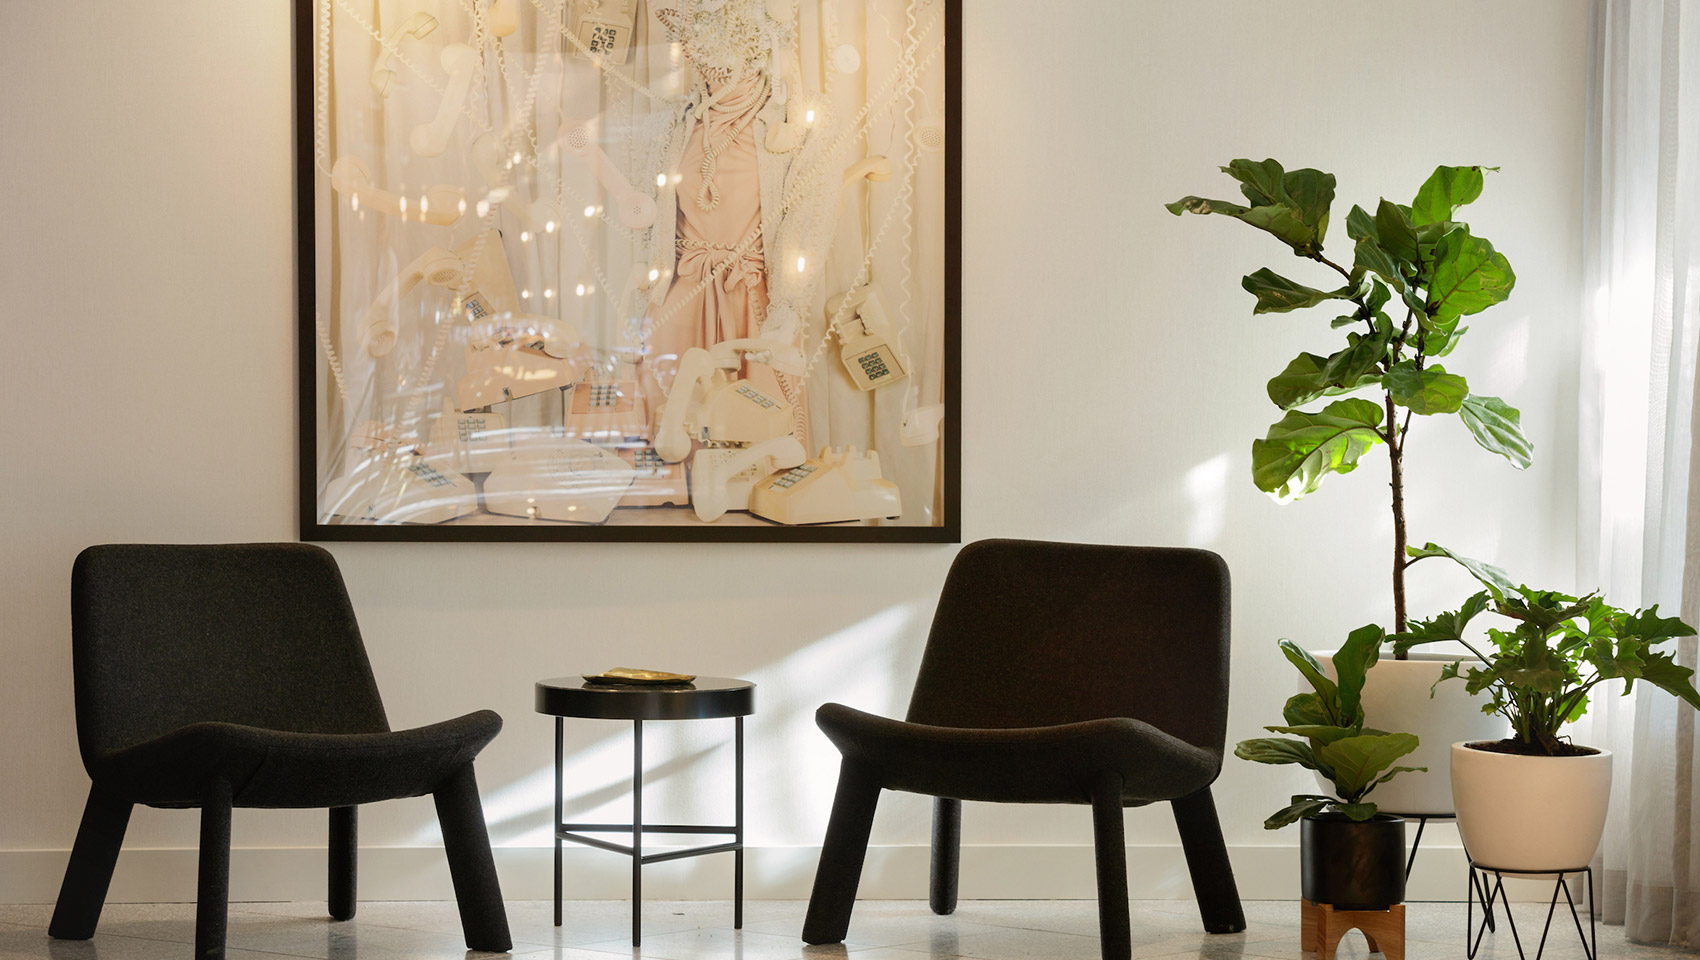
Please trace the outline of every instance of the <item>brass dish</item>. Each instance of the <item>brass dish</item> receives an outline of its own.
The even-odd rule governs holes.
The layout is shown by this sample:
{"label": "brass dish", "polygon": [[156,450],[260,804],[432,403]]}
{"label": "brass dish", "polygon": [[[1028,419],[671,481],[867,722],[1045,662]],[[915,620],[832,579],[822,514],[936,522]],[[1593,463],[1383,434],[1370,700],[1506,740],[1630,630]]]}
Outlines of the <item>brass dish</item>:
{"label": "brass dish", "polygon": [[594,675],[582,675],[587,682],[605,684],[659,686],[669,686],[689,684],[697,676],[633,668],[619,667]]}

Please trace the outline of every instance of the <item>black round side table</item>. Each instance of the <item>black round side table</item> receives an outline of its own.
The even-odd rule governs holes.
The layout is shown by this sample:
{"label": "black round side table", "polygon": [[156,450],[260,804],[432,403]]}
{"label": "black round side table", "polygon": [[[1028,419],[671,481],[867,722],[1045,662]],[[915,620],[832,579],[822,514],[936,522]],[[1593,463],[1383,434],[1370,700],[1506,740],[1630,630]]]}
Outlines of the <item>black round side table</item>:
{"label": "black round side table", "polygon": [[[743,718],[755,711],[755,683],[736,678],[699,677],[689,685],[667,686],[598,684],[573,676],[542,680],[535,684],[535,711],[555,718],[555,785],[554,924],[562,925],[562,841],[568,841],[628,855],[632,861],[633,947],[641,946],[641,869],[644,864],[724,852],[734,852],[734,927],[741,930],[743,881]],[[724,718],[735,718],[735,775],[734,824],[726,825],[644,824],[642,815],[643,721]],[[563,823],[564,718],[632,720],[634,729],[632,812],[631,824]],[[643,854],[643,833],[729,835],[731,842]],[[630,833],[630,846],[584,835],[585,833]]]}

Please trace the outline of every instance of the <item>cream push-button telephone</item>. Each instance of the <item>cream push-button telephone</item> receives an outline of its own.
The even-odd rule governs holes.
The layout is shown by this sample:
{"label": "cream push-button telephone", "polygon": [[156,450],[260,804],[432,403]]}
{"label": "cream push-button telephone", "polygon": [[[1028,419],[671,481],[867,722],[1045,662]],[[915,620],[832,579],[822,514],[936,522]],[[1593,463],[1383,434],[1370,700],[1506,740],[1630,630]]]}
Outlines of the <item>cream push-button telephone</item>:
{"label": "cream push-button telephone", "polygon": [[699,520],[713,523],[730,510],[749,510],[751,501],[751,492],[759,482],[778,471],[802,464],[807,456],[800,443],[791,435],[739,448],[706,448],[698,451],[691,462],[690,481],[692,505]]}
{"label": "cream push-button telephone", "polygon": [[643,507],[669,505],[684,506],[691,504],[686,468],[683,463],[670,464],[660,458],[652,446],[646,445],[620,447],[617,454],[633,467],[633,480],[631,486],[621,500],[619,505],[627,507]]}
{"label": "cream push-button telephone", "polygon": [[783,472],[769,476],[757,483],[749,496],[749,510],[758,516],[788,525],[816,524],[898,517],[902,511],[898,486],[882,478],[877,451],[860,454],[853,446],[841,449],[825,448],[818,456]]}
{"label": "cream push-button telephone", "polygon": [[604,522],[627,492],[634,479],[634,467],[613,451],[581,440],[538,437],[534,442],[516,442],[516,456],[485,479],[483,486],[485,508],[492,513],[532,519],[596,523]]}
{"label": "cream push-button telephone", "polygon": [[450,409],[437,418],[430,432],[425,451],[426,460],[438,469],[464,474],[487,473],[499,468],[511,460],[513,455],[505,418],[496,413],[459,413]]}
{"label": "cream push-button telephone", "polygon": [[871,391],[896,382],[906,376],[910,365],[896,330],[892,326],[873,284],[853,288],[827,301],[826,312],[829,322],[845,311],[851,315],[837,330],[842,345],[841,360],[852,381],[863,391]]}
{"label": "cream push-button telephone", "polygon": [[636,382],[631,380],[587,380],[573,385],[567,403],[565,436],[600,443],[620,444],[630,440],[644,439],[648,431],[648,411]]}
{"label": "cream push-button telephone", "polygon": [[754,444],[792,434],[795,424],[790,404],[765,392],[746,379],[731,379],[725,371],[738,369],[741,354],[785,372],[799,369],[800,350],[789,345],[754,339],[722,342],[711,351],[693,347],[683,354],[666,403],[658,411],[654,442],[659,455],[668,462],[679,462],[691,454],[693,440],[714,444]]}
{"label": "cream push-button telephone", "polygon": [[476,512],[477,493],[472,481],[457,472],[440,470],[426,458],[418,456],[411,450],[393,446],[364,452],[351,466],[351,472],[329,484],[322,499],[331,515],[387,523],[440,523]]}

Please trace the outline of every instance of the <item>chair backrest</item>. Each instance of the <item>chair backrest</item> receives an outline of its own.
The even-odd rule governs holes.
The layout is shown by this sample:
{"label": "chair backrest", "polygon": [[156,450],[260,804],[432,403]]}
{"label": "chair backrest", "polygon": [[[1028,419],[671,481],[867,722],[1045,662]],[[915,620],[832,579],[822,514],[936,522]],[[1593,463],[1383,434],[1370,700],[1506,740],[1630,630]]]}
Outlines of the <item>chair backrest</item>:
{"label": "chair backrest", "polygon": [[1225,562],[1214,553],[1198,549],[1085,545],[1015,540],[985,540],[966,546],[956,558],[943,588],[908,711],[909,721],[942,726],[1000,728],[1050,725],[1113,717],[1136,718],[1220,756],[1225,741],[1229,666],[1229,575]]}
{"label": "chair backrest", "polygon": [[307,733],[364,733],[388,731],[387,720],[341,575],[331,555],[314,545],[285,543],[214,545],[104,545],[87,548],[77,557],[72,574],[73,656],[79,742],[85,762],[195,722],[217,721]]}

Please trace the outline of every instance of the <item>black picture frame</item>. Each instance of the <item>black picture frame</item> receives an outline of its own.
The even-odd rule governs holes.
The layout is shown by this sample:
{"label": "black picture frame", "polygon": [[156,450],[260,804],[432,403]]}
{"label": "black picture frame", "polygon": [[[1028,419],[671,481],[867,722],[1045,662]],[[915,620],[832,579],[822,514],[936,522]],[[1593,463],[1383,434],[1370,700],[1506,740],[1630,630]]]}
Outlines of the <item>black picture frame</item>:
{"label": "black picture frame", "polygon": [[849,526],[581,525],[540,522],[516,525],[482,525],[324,524],[317,519],[316,334],[313,315],[316,284],[314,118],[314,0],[293,0],[295,188],[296,204],[298,535],[305,542],[596,542],[961,543],[961,346],[962,0],[944,0],[945,128],[944,356],[941,401],[945,408],[941,431],[941,523],[931,526]]}

